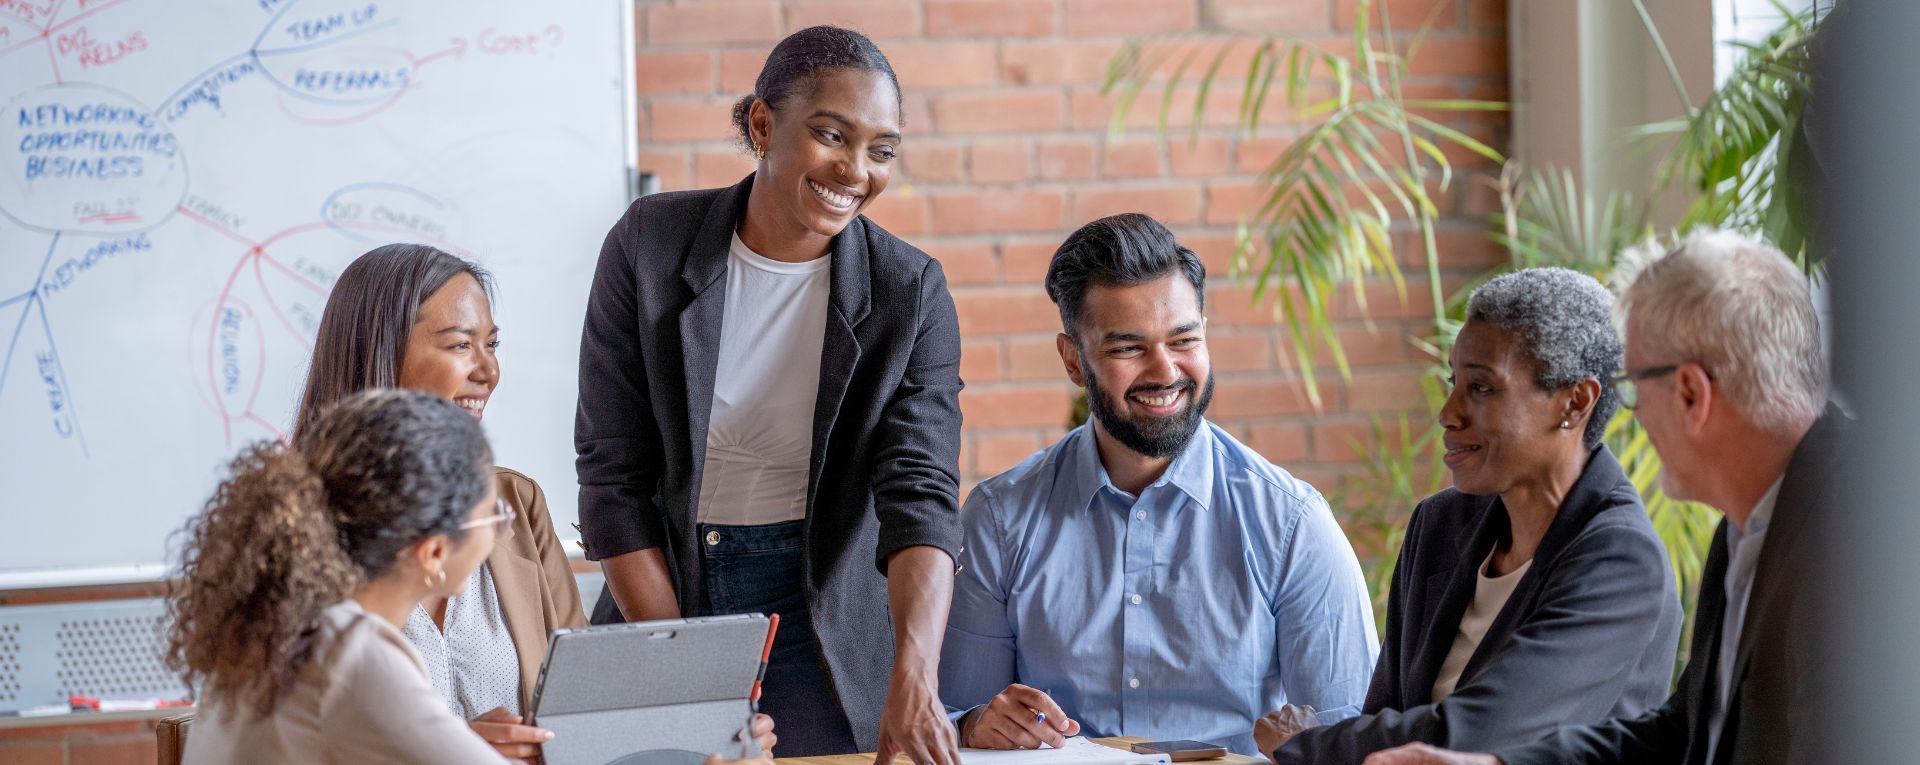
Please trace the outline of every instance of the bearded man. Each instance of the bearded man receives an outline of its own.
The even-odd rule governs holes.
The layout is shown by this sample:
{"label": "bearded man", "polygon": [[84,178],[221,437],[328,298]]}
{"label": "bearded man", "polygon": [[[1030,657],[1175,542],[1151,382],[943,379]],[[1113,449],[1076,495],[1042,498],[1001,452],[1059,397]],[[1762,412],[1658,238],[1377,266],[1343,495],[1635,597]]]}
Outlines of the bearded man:
{"label": "bearded man", "polygon": [[1203,317],[1205,266],[1162,225],[1146,215],[1122,214],[1094,221],[1072,234],[1052,257],[1045,285],[1064,323],[1056,342],[1068,377],[1086,390],[1092,420],[1010,470],[977,485],[961,510],[965,538],[941,663],[940,689],[967,747],[1009,749],[1056,745],[1073,734],[1204,740],[1258,756],[1251,730],[1261,713],[1290,704],[1314,708],[1323,724],[1355,715],[1364,701],[1378,649],[1366,584],[1354,553],[1322,495],[1204,419],[1213,388]]}

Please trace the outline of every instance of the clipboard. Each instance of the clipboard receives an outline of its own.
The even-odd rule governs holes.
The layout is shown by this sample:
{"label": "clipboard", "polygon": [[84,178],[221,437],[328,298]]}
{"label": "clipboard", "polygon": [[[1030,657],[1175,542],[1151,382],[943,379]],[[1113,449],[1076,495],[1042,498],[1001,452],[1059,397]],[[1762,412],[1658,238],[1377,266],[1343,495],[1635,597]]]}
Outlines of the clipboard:
{"label": "clipboard", "polygon": [[547,765],[700,765],[711,752],[730,758],[760,755],[756,742],[737,739],[754,714],[757,689],[776,619],[759,613],[595,626],[553,631],[536,685],[529,723],[553,731],[556,737],[542,746]]}

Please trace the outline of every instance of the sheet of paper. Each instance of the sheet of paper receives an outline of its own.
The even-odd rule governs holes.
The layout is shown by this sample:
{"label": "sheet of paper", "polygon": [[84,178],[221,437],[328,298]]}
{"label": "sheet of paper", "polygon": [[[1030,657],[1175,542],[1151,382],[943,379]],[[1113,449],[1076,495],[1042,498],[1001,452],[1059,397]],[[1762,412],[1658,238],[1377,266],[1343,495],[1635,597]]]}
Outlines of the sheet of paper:
{"label": "sheet of paper", "polygon": [[1163,754],[1139,754],[1094,743],[1082,736],[1068,738],[1064,747],[1007,751],[961,748],[960,755],[962,765],[1168,765],[1170,758]]}

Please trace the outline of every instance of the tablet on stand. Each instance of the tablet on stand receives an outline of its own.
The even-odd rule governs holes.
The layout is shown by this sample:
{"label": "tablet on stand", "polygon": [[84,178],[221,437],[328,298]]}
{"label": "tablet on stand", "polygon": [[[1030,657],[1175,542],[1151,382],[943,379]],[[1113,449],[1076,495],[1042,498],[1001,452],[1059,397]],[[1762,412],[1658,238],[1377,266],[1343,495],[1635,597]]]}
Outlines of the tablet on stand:
{"label": "tablet on stand", "polygon": [[739,740],[753,715],[755,687],[769,640],[770,619],[760,613],[608,625],[554,631],[535,691],[529,723],[553,731],[556,737],[542,746],[548,765],[700,765],[711,752],[730,758],[759,755],[756,742]]}

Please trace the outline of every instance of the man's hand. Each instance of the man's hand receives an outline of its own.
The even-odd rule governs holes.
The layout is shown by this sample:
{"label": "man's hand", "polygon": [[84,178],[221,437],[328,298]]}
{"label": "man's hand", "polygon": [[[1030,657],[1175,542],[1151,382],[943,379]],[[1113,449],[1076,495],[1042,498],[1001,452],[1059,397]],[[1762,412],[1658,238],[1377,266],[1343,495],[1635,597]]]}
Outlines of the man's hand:
{"label": "man's hand", "polygon": [[895,755],[904,754],[916,765],[959,765],[956,733],[938,697],[934,677],[924,672],[902,673],[896,670],[880,722],[877,751],[874,761],[875,765],[890,765]]}
{"label": "man's hand", "polygon": [[1271,760],[1273,752],[1299,733],[1320,724],[1312,706],[1287,704],[1277,711],[1270,712],[1257,720],[1253,734],[1260,752]]}
{"label": "man's hand", "polygon": [[540,744],[553,739],[553,733],[544,729],[522,724],[522,717],[508,711],[503,707],[497,707],[469,721],[471,729],[505,758],[521,760],[529,760],[539,757],[541,753]]}
{"label": "man's hand", "polygon": [[1366,758],[1363,765],[1502,765],[1501,761],[1492,755],[1460,753],[1438,748],[1422,743],[1416,743],[1374,753]]}
{"label": "man's hand", "polygon": [[[1013,684],[990,700],[987,704],[969,713],[962,721],[962,746],[995,750],[1036,749],[1043,744],[1057,748],[1064,746],[1066,737],[1079,734],[1080,724],[1069,718],[1053,699],[1042,691],[1020,684]],[[1044,723],[1037,719],[1044,714]]]}

